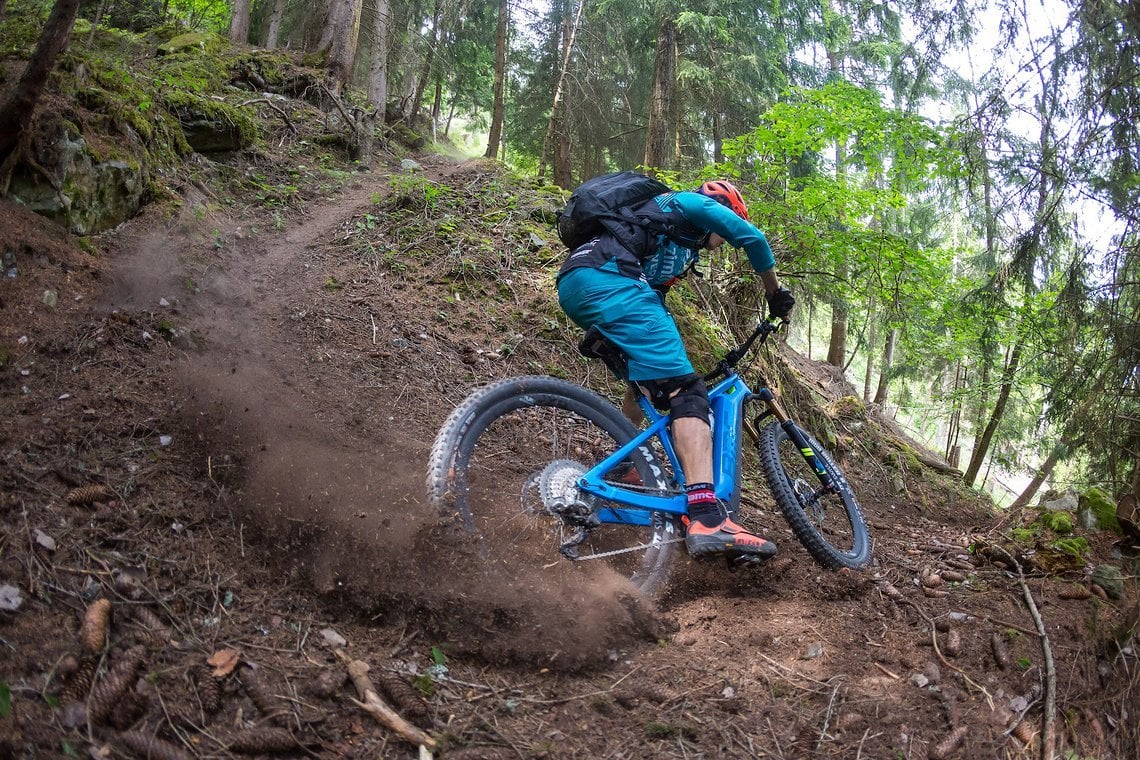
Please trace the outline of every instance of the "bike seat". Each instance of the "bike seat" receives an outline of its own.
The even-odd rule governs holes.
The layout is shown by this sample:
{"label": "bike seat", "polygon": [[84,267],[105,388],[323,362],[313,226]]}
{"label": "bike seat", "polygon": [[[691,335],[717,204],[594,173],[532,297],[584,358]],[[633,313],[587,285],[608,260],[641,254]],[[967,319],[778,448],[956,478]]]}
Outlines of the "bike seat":
{"label": "bike seat", "polygon": [[584,357],[601,359],[613,374],[620,380],[628,383],[628,360],[623,351],[595,327],[590,327],[579,342],[578,349]]}

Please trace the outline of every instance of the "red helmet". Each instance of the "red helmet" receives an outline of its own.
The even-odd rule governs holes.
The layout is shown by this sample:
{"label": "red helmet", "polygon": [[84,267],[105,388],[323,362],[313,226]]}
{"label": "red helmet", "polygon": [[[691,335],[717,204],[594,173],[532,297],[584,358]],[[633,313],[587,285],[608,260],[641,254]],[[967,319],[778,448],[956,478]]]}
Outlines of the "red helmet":
{"label": "red helmet", "polygon": [[749,217],[746,205],[740,193],[732,183],[724,180],[711,180],[703,183],[698,190],[699,193],[711,198],[728,207],[738,216],[747,221]]}

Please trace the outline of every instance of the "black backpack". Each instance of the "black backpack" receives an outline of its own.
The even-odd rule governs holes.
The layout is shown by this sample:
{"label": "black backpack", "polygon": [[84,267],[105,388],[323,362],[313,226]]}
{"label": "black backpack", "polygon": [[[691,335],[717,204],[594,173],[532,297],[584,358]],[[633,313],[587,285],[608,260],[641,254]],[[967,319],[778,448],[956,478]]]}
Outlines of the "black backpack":
{"label": "black backpack", "polygon": [[633,213],[632,209],[660,194],[671,192],[671,188],[658,180],[636,172],[627,170],[598,176],[585,181],[573,193],[559,215],[557,226],[559,238],[572,251],[607,230],[632,252],[636,252],[638,230],[649,225],[650,221]]}

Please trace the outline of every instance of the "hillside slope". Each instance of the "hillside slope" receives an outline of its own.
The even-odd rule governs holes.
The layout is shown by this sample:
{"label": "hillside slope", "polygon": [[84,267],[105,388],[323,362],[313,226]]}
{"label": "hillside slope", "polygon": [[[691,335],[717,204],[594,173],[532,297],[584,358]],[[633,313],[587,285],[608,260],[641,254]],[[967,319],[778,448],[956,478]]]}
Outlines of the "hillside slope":
{"label": "hillside slope", "polygon": [[[811,363],[772,360],[789,395],[829,416],[876,541],[875,564],[863,573],[829,574],[812,563],[770,504],[754,503],[782,554],[760,572],[736,573],[682,559],[664,597],[652,603],[632,598],[622,577],[551,557],[549,567],[491,571],[455,546],[446,521],[423,504],[423,471],[430,441],[449,410],[479,383],[515,374],[554,373],[616,395],[603,370],[575,356],[575,331],[557,312],[550,278],[561,256],[544,221],[557,201],[490,165],[421,156],[422,172],[388,165],[355,174],[283,211],[187,182],[179,205],[156,208],[85,249],[17,206],[2,206],[4,244],[17,270],[3,285],[0,328],[3,437],[0,635],[11,708],[0,712],[0,756],[92,754],[200,758],[249,753],[327,757],[416,757],[417,749],[358,709],[339,650],[372,666],[371,678],[402,714],[431,733],[444,757],[1037,757],[1048,717],[1058,745],[1086,757],[1135,757],[1137,742],[1136,583],[1118,600],[1089,593],[1088,573],[1111,559],[1111,541],[1092,534],[1090,560],[1046,568],[1003,538],[1012,518],[993,518],[968,495],[875,436],[876,420],[851,416],[812,379]],[[110,600],[110,623],[80,628],[99,599]],[[1023,558],[1027,579],[1015,574],[1003,547]]]}

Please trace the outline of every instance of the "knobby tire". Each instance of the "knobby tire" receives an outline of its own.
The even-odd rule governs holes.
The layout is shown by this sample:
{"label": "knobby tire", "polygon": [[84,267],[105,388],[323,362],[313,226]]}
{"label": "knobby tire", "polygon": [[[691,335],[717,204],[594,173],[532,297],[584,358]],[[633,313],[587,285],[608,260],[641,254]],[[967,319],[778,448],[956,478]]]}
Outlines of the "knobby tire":
{"label": "knobby tire", "polygon": [[[579,462],[585,470],[636,436],[639,431],[618,409],[595,392],[556,378],[540,376],[511,377],[476,390],[457,406],[438,432],[429,457],[427,488],[429,503],[443,514],[453,517],[476,543],[484,543],[488,552],[510,555],[510,561],[530,561],[541,567],[568,562],[557,551],[562,538],[559,519],[544,509],[541,499],[532,499],[535,475],[553,460]],[[643,596],[654,596],[667,580],[676,543],[660,543],[682,535],[676,516],[655,512],[652,526],[601,525],[582,548],[583,553],[653,543],[651,548],[603,559],[625,573]],[[646,448],[631,459],[644,487],[660,491],[669,488],[662,469],[651,450]]]}
{"label": "knobby tire", "polygon": [[807,432],[798,428],[817,458],[827,471],[835,487],[832,493],[821,496],[817,505],[805,504],[805,495],[821,490],[818,479],[781,424],[774,423],[762,428],[758,445],[761,465],[768,487],[795,535],[815,561],[827,569],[861,568],[869,562],[871,555],[871,542],[863,513],[843,472],[830,454]]}

